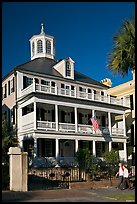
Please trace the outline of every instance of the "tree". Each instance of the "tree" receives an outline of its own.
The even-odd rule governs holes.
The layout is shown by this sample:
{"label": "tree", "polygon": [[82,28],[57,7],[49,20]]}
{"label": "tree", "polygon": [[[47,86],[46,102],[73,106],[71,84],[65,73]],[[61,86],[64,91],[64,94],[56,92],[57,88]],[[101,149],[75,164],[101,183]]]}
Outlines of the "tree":
{"label": "tree", "polygon": [[129,73],[127,72],[130,70],[134,70],[135,68],[135,21],[134,17],[130,20],[128,20],[124,21],[121,27],[120,32],[113,37],[114,43],[114,47],[110,53],[108,54],[109,56],[107,67],[111,70],[113,74],[117,74],[118,73],[122,76],[124,76]]}
{"label": "tree", "polygon": [[93,156],[91,154],[90,150],[87,149],[89,148],[84,148],[86,149],[79,149],[76,153],[75,158],[78,163],[79,167],[79,180],[83,179],[81,178],[82,176],[81,174],[83,170],[85,170],[89,172],[89,171],[91,168],[93,160]]}
{"label": "tree", "polygon": [[107,169],[109,174],[110,180],[111,182],[111,178],[112,174],[114,176],[116,173],[118,166],[119,161],[120,163],[119,152],[113,149],[114,150],[109,151],[111,152],[106,152],[102,155],[106,163]]}
{"label": "tree", "polygon": [[7,152],[8,154],[9,147],[13,146],[17,146],[17,140],[13,135],[13,129],[10,127],[9,126],[7,120],[3,119],[2,120],[2,160],[3,162],[7,162],[8,157]]}

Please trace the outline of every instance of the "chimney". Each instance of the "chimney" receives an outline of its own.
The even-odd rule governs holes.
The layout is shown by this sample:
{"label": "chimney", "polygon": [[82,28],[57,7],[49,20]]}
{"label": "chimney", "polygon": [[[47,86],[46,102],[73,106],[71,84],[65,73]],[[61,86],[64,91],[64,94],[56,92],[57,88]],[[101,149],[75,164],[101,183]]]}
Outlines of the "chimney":
{"label": "chimney", "polygon": [[102,80],[99,82],[107,86],[111,87],[112,85],[112,83],[110,79],[106,78]]}

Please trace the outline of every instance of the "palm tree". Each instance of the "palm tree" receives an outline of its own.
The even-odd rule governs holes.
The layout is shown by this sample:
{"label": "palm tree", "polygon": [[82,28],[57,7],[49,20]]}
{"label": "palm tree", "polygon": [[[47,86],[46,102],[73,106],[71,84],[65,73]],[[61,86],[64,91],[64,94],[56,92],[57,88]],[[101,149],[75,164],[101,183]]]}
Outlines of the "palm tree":
{"label": "palm tree", "polygon": [[111,69],[112,73],[115,74],[119,73],[121,76],[125,76],[129,72],[127,71],[132,70],[132,72],[135,68],[135,21],[134,16],[131,20],[125,21],[124,22],[119,33],[113,37],[114,43],[114,47],[112,51],[108,54],[109,56],[107,67]]}

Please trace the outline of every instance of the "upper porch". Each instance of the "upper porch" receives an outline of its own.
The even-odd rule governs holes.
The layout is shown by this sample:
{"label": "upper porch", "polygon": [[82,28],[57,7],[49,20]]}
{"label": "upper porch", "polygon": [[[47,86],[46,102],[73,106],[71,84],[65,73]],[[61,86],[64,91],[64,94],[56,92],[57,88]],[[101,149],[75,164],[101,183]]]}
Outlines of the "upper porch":
{"label": "upper porch", "polygon": [[42,80],[41,79],[42,83],[40,83],[40,80],[35,78],[31,78],[30,82],[27,86],[22,89],[19,90],[19,93],[18,98],[22,98],[24,96],[33,92],[50,94],[73,98],[81,99],[100,102],[102,103],[106,103],[113,104],[130,108],[130,103],[124,98],[122,99],[118,99],[107,94],[106,94],[105,90],[97,90],[90,88],[87,86],[80,86],[82,85],[76,86],[71,84],[58,82],[54,81],[46,81]]}

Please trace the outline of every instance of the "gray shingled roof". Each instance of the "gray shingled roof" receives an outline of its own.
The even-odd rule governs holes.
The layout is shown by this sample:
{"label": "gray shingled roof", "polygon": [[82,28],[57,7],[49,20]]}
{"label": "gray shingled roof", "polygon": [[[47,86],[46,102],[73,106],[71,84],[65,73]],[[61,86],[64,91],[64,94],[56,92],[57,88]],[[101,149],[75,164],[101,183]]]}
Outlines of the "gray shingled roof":
{"label": "gray shingled roof", "polygon": [[[55,61],[55,60],[44,57],[40,58],[38,58],[30,61],[24,64],[20,65],[15,68],[16,70],[20,70],[32,72],[39,73],[41,74],[54,76],[58,77],[63,78],[63,77],[58,71],[53,68],[52,68],[55,64],[59,63]],[[74,73],[74,80],[77,81],[92,84],[100,86],[106,88],[107,86],[81,73],[75,70]]]}

